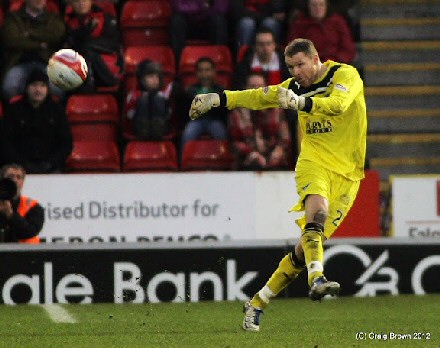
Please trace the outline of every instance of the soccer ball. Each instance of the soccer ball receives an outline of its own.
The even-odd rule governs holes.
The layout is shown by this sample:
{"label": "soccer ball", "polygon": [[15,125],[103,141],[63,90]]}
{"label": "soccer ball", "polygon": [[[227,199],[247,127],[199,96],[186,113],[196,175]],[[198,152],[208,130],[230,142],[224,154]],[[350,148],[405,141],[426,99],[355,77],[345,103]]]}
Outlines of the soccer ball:
{"label": "soccer ball", "polygon": [[87,78],[88,70],[84,57],[77,52],[71,49],[61,49],[53,54],[49,60],[47,67],[47,74],[51,82],[58,87],[64,90],[71,90],[80,87]]}

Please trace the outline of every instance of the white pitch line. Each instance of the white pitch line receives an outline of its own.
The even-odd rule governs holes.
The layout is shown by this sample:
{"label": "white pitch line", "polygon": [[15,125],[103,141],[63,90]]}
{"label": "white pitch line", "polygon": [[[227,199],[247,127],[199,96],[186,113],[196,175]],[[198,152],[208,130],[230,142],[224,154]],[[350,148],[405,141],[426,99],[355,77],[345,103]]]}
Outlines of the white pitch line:
{"label": "white pitch line", "polygon": [[48,314],[51,320],[56,323],[77,323],[76,319],[71,316],[67,310],[66,310],[61,306],[57,304],[48,304],[42,306]]}

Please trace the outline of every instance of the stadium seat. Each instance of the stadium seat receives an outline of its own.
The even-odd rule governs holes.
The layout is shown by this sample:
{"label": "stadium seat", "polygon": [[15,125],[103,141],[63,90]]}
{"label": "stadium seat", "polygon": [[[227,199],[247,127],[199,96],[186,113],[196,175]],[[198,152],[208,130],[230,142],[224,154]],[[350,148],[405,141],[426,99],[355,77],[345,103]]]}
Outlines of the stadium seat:
{"label": "stadium seat", "polygon": [[209,57],[215,62],[218,80],[224,87],[229,87],[231,78],[233,71],[233,66],[231,50],[228,46],[218,45],[206,45],[204,46],[187,46],[183,49],[179,63],[179,71],[178,73],[182,80],[183,86],[188,86],[196,81],[195,74],[195,64],[198,59],[202,57]]}
{"label": "stadium seat", "polygon": [[156,0],[143,1],[129,0],[124,3],[121,11],[120,22],[120,27],[122,35],[122,40],[125,47],[137,45],[169,45],[169,39],[168,28],[172,12],[171,6],[168,1]]}
{"label": "stadium seat", "polygon": [[140,171],[177,171],[178,167],[177,153],[174,144],[170,141],[130,141],[127,145],[125,150],[123,162],[123,172]]}
{"label": "stadium seat", "polygon": [[175,67],[175,58],[171,47],[167,46],[130,46],[125,48],[124,52],[125,70],[125,88],[132,88],[136,85],[136,81],[135,77],[137,65],[146,58],[157,62],[162,65],[164,74],[164,83],[167,84],[174,80],[176,72]]}
{"label": "stadium seat", "polygon": [[79,123],[77,124],[72,124],[71,127],[74,141],[110,141],[117,142],[118,138],[118,132],[116,124],[106,123]]}
{"label": "stadium seat", "polygon": [[66,162],[66,172],[120,172],[120,157],[118,148],[115,142],[109,141],[74,141],[73,150]]}
{"label": "stadium seat", "polygon": [[195,140],[187,142],[184,147],[181,166],[182,170],[228,170],[232,169],[233,157],[230,148],[229,142],[226,140],[211,140]]}
{"label": "stadium seat", "polygon": [[82,123],[86,122],[94,123],[98,122],[119,123],[119,108],[115,96],[108,94],[93,94],[89,95],[75,94],[69,97],[67,102],[66,111],[70,123]]}

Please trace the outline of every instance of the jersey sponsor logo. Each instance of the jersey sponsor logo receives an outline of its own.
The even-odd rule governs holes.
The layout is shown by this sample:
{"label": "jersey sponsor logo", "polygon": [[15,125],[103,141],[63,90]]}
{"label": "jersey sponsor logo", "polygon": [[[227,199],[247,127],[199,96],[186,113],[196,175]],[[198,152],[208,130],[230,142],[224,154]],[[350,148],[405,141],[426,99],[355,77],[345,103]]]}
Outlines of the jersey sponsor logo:
{"label": "jersey sponsor logo", "polygon": [[344,92],[348,92],[348,88],[340,84],[336,84],[335,87],[335,88]]}
{"label": "jersey sponsor logo", "polygon": [[306,134],[310,134],[325,133],[332,132],[332,124],[330,120],[322,120],[320,121],[308,121],[306,124]]}

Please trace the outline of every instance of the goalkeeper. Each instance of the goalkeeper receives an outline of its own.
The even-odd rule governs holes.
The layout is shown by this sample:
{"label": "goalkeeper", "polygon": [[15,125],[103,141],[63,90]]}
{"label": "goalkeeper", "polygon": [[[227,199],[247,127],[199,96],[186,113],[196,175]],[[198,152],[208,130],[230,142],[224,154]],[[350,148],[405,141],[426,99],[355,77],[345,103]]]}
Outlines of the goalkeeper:
{"label": "goalkeeper", "polygon": [[305,211],[304,217],[296,221],[302,232],[300,240],[292,251],[283,258],[269,280],[244,307],[245,317],[243,321],[243,329],[250,331],[259,331],[260,316],[271,299],[276,296],[304,270],[308,271],[309,295],[312,300],[319,300],[326,295],[337,295],[341,286],[336,282],[327,280],[324,275],[323,262],[323,242],[332,235],[343,220],[354,202],[364,171],[367,123],[363,81],[354,67],[329,60],[322,63],[314,45],[309,39],[295,39],[285,47],[285,61],[292,77],[277,85],[257,89],[238,91],[225,91],[221,95],[213,93],[197,95],[194,99],[189,113],[192,119],[198,118],[213,107],[262,109],[278,107],[297,110],[300,128],[303,136],[300,152],[295,170],[297,190],[301,199],[290,211]]}

